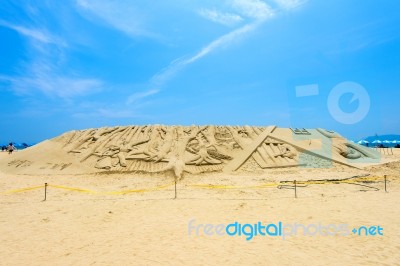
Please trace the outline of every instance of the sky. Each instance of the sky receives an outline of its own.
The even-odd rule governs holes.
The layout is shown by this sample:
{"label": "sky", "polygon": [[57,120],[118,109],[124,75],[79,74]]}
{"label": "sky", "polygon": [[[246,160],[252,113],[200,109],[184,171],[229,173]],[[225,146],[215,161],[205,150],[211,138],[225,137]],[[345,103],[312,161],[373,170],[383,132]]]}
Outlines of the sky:
{"label": "sky", "polygon": [[358,140],[371,135],[400,134],[400,15],[400,2],[393,0],[323,0],[177,0],[159,1],[137,0],[73,0],[55,1],[3,0],[0,4],[0,142],[39,142],[59,135],[66,131],[108,126],[156,124],[177,125],[208,124],[269,126],[300,128],[324,128],[337,131],[347,138]]}

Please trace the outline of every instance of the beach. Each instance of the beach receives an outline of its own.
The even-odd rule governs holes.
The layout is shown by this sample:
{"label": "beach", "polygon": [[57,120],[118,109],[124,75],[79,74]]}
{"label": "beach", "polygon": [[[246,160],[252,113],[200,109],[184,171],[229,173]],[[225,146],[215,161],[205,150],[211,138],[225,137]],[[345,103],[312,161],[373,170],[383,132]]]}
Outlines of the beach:
{"label": "beach", "polygon": [[119,1],[115,0],[25,1],[4,0],[0,5],[0,88],[2,101],[0,115],[0,266],[53,265],[361,265],[400,265],[400,125],[399,121],[400,77],[400,3],[393,0],[380,4],[376,1],[244,0],[204,1]]}
{"label": "beach", "polygon": [[[382,159],[386,164],[370,166],[361,170],[344,168],[320,169],[276,169],[257,177],[240,174],[222,176],[216,173],[193,176],[188,175],[178,182],[176,200],[173,175],[129,173],[82,175],[29,175],[5,174],[5,169],[1,169],[0,188],[2,193],[0,197],[0,233],[2,265],[124,265],[129,264],[152,265],[259,264],[280,265],[396,265],[400,260],[400,238],[398,234],[400,213],[398,202],[400,195],[400,150],[394,150],[394,155],[385,155]],[[347,236],[312,235],[294,235],[286,237],[256,236],[248,241],[245,236],[206,235],[199,225],[212,224],[228,224],[236,222],[250,224],[258,222],[300,224],[348,224],[349,228],[379,226],[383,228],[383,235],[351,234]],[[368,187],[343,183],[317,184],[297,187],[295,199],[293,189],[277,189],[275,183],[295,179],[301,181],[317,179],[345,178],[368,175],[377,179],[371,183],[365,182]],[[0,160],[17,154],[0,153]],[[387,175],[387,192],[384,191],[383,175]],[[44,183],[48,183],[46,201],[44,201]],[[24,191],[17,191],[23,188],[33,188],[37,186],[41,188]],[[195,228],[190,231],[189,223]]]}

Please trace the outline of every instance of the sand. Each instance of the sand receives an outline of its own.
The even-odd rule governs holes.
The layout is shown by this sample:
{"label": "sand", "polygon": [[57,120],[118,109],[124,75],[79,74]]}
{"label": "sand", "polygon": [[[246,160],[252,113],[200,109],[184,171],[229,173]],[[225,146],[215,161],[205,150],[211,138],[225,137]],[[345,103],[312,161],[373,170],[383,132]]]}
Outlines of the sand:
{"label": "sand", "polygon": [[[195,176],[187,176],[177,184],[177,199],[174,199],[174,186],[147,192],[110,195],[105,192],[156,187],[171,183],[174,179],[173,175],[164,174],[142,175],[137,173],[78,175],[39,175],[5,174],[5,169],[0,169],[0,249],[1,265],[202,265],[206,264],[241,265],[399,265],[400,261],[400,211],[398,207],[400,196],[400,151],[395,149],[395,155],[384,156],[383,161],[388,164],[368,167],[362,170],[345,168],[319,169],[275,169],[261,176],[207,174]],[[241,223],[272,222],[315,224],[347,224],[352,227],[359,226],[381,226],[384,230],[384,236],[307,236],[299,235],[286,238],[256,236],[249,242],[242,236],[209,236],[193,232],[189,236],[188,227],[190,219],[195,224],[227,224],[237,221]],[[348,184],[311,185],[298,189],[296,199],[293,189],[261,188],[250,188],[263,184],[286,180],[301,180],[331,178],[344,178],[364,174],[379,176],[388,175],[388,193],[385,194],[383,181],[366,184],[379,190]],[[22,192],[3,194],[10,190],[44,185],[45,181],[49,184],[91,190],[99,193],[88,193],[52,187],[48,187],[47,200],[43,202],[44,188]],[[193,185],[228,185],[237,188],[225,189],[200,188]],[[0,153],[0,160],[16,154]]]}

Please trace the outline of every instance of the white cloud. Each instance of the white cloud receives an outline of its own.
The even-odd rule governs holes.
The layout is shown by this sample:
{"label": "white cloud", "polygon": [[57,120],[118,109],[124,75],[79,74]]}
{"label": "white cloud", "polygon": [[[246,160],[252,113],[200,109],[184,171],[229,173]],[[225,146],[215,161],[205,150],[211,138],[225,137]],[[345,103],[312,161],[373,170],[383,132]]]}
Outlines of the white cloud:
{"label": "white cloud", "polygon": [[189,64],[194,62],[220,47],[229,45],[231,43],[241,37],[245,34],[255,29],[258,25],[258,23],[251,23],[253,24],[248,24],[243,26],[224,35],[213,41],[206,46],[204,47],[197,53],[193,56],[188,59],[183,61],[183,65]]}
{"label": "white cloud", "polygon": [[176,75],[184,66],[185,64],[184,65],[185,60],[183,56],[171,62],[168,66],[164,68],[153,76],[150,81],[150,83],[154,86],[160,87],[170,79]]}
{"label": "white cloud", "polygon": [[274,0],[281,8],[286,9],[293,9],[298,7],[306,2],[306,0]]}
{"label": "white cloud", "polygon": [[229,26],[232,26],[237,24],[244,20],[243,19],[240,15],[231,13],[223,13],[218,11],[214,9],[200,9],[199,14],[207,19],[212,21],[218,23]]}
{"label": "white cloud", "polygon": [[53,97],[67,99],[101,90],[103,82],[97,79],[65,74],[62,68],[62,65],[68,46],[64,40],[49,32],[34,19],[30,21],[29,26],[23,25],[19,25],[0,20],[0,25],[11,29],[26,37],[29,47],[27,54],[27,61],[20,64],[20,69],[15,75],[11,76],[0,75],[0,80],[10,83],[10,87],[17,95],[34,97],[38,92],[48,97],[53,98]]}
{"label": "white cloud", "polygon": [[160,91],[157,89],[152,89],[147,91],[139,92],[132,94],[127,98],[126,104],[129,105],[133,104],[137,102],[142,99],[147,97],[158,93]]}
{"label": "white cloud", "polygon": [[15,93],[21,96],[28,96],[35,95],[39,92],[49,97],[57,97],[65,99],[71,98],[75,96],[79,96],[99,91],[103,87],[103,82],[97,79],[77,77],[58,74],[54,67],[45,63],[35,63],[30,66],[30,72],[26,75],[16,77],[8,76],[0,76],[0,80],[11,82],[11,87]]}
{"label": "white cloud", "polygon": [[193,63],[217,49],[228,45],[242,37],[247,33],[251,31],[256,29],[260,22],[257,21],[250,24],[245,25],[226,34],[213,41],[204,47],[194,55],[190,57],[182,57],[177,59],[170,63],[170,65],[163,69],[158,73],[153,76],[150,81],[153,86],[160,87],[170,79],[174,77],[178,72],[186,66]]}
{"label": "white cloud", "polygon": [[2,20],[0,20],[0,26],[6,27],[11,29],[14,30],[20,34],[25,36],[35,41],[37,41],[46,44],[55,44],[61,46],[66,46],[66,43],[60,39],[50,34],[43,30],[27,28],[19,25],[15,25]]}
{"label": "white cloud", "polygon": [[87,17],[88,12],[96,16],[105,22],[109,25],[122,32],[128,35],[133,37],[142,36],[153,38],[159,38],[159,36],[145,29],[145,27],[143,24],[144,17],[143,13],[136,9],[133,2],[124,0],[116,1],[92,0],[76,0],[76,6],[81,14]]}
{"label": "white cloud", "polygon": [[2,76],[0,79],[8,81],[12,83],[12,87],[15,92],[20,95],[33,95],[37,90],[48,96],[55,96],[66,99],[70,98],[75,96],[82,95],[92,92],[97,91],[101,88],[102,82],[96,79],[75,78],[63,76],[29,77],[17,77]]}
{"label": "white cloud", "polygon": [[274,12],[272,8],[264,2],[260,0],[232,0],[232,7],[240,13],[245,16],[256,19],[262,19],[260,20],[266,19],[274,15]]}
{"label": "white cloud", "polygon": [[[197,53],[193,56],[188,59],[179,61],[181,65],[186,65],[194,62],[208,54],[214,50],[220,47],[228,45],[242,36],[258,27],[262,21],[272,17],[276,13],[266,3],[260,0],[233,0],[231,4],[237,11],[251,18],[255,19],[253,23],[249,23],[226,34],[213,41],[203,48]],[[222,14],[221,12],[216,14]],[[178,64],[173,64],[176,66]]]}
{"label": "white cloud", "polygon": [[[237,20],[244,20],[243,15],[250,21],[245,25],[233,30],[229,33],[225,34],[206,45],[191,57],[182,57],[175,60],[168,66],[152,77],[150,81],[154,86],[161,86],[187,65],[193,63],[214,51],[222,47],[227,46],[243,37],[248,33],[255,30],[266,21],[272,18],[278,13],[279,9],[273,9],[263,1],[259,0],[230,0],[230,7],[243,16],[237,15]],[[224,24],[233,23],[235,14],[231,13],[225,13],[214,10],[203,9],[200,14],[208,19]],[[306,0],[274,0],[277,2],[281,9],[293,9],[306,2]]]}

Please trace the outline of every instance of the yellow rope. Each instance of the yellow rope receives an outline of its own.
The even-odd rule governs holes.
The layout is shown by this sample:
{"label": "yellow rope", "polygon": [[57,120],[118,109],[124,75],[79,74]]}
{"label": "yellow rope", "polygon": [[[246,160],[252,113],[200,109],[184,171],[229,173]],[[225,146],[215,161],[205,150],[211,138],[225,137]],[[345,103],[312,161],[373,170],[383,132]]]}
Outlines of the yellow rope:
{"label": "yellow rope", "polygon": [[[175,183],[174,182],[168,184],[150,188],[142,189],[137,189],[118,191],[105,192],[79,188],[69,187],[58,185],[54,185],[48,184],[48,188],[49,187],[66,190],[79,192],[81,193],[96,194],[117,195],[132,193],[139,193],[151,191],[161,190],[171,186]],[[31,187],[25,188],[12,190],[2,193],[3,194],[7,194],[18,193],[37,189],[44,188],[45,184],[40,186]]]}
{"label": "yellow rope", "polygon": [[12,190],[11,190],[1,193],[4,194],[8,194],[17,193],[33,190],[37,189],[42,188],[45,186],[43,185],[39,186],[25,188]]}
{"label": "yellow rope", "polygon": [[67,190],[80,192],[85,193],[93,194],[97,194],[97,192],[96,191],[84,189],[78,188],[67,187],[58,185],[47,185],[50,187],[61,189]]}
{"label": "yellow rope", "polygon": [[[276,187],[284,185],[292,185],[294,181],[289,181],[291,182],[269,183],[263,184],[255,186],[241,186],[223,185],[201,184],[194,184],[188,186],[192,187],[208,189],[246,189],[267,188]],[[307,181],[297,181],[296,183],[299,185],[322,185],[326,184],[349,183],[353,183],[371,181],[376,181],[380,179],[382,179],[382,177],[358,177],[360,178],[349,179],[337,180],[311,181],[313,180]]]}
{"label": "yellow rope", "polygon": [[188,186],[195,187],[209,189],[251,189],[260,188],[275,187],[281,184],[277,183],[266,183],[268,184],[264,184],[255,186],[235,186],[221,185],[203,184],[194,184]]}
{"label": "yellow rope", "polygon": [[[150,188],[136,189],[117,191],[105,192],[97,191],[86,189],[79,188],[69,187],[58,185],[53,185],[49,184],[48,187],[56,188],[65,190],[74,191],[82,193],[94,194],[117,195],[122,195],[132,193],[140,193],[152,191],[162,190],[171,186],[174,185],[174,182],[167,184]],[[187,186],[198,188],[207,189],[249,189],[266,188],[270,188],[277,187],[283,185],[290,185],[294,182],[280,182],[278,183],[267,183],[259,185],[253,186],[243,186],[223,185],[201,184],[192,184]],[[326,184],[349,183],[367,182],[369,181],[373,182],[383,178],[381,177],[358,177],[358,178],[338,180],[308,181],[297,181],[296,183],[299,185],[322,185]],[[39,189],[45,187],[45,185],[38,186],[11,190],[1,193],[3,194],[8,194],[17,193]]]}
{"label": "yellow rope", "polygon": [[151,191],[162,190],[175,184],[173,182],[165,185],[164,185],[151,188],[145,189],[141,189],[125,190],[121,191],[105,192],[105,194],[113,195],[117,195],[133,193],[139,193]]}

